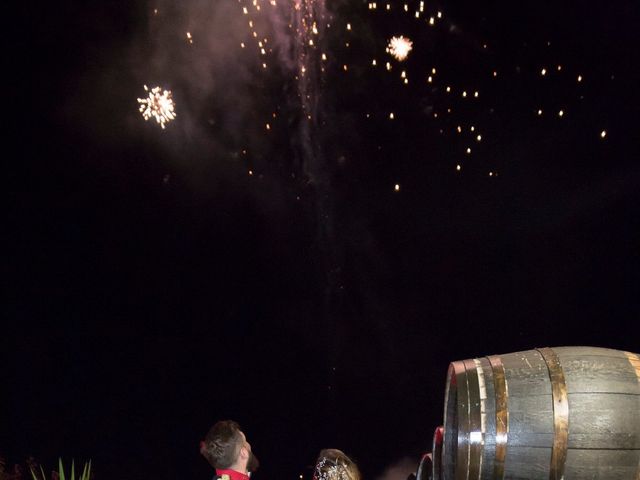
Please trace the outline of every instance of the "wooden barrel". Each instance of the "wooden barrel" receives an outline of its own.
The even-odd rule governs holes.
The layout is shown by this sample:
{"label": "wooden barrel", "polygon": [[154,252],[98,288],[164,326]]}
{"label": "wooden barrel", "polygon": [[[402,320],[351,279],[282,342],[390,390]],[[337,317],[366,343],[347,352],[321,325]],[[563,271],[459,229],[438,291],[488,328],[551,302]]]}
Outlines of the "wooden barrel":
{"label": "wooden barrel", "polygon": [[627,480],[640,480],[640,355],[616,350],[590,347],[538,348],[540,349],[452,362],[448,370],[445,397],[443,442],[441,457],[441,471],[434,472],[434,480],[519,479],[526,480],[584,480],[588,479]]}
{"label": "wooden barrel", "polygon": [[444,427],[440,426],[435,429],[432,444],[432,465],[433,471],[431,476],[433,480],[441,479],[442,463],[442,453],[443,441]]}
{"label": "wooden barrel", "polygon": [[417,480],[433,480],[432,474],[433,470],[432,453],[425,453],[421,457],[417,471],[415,476]]}

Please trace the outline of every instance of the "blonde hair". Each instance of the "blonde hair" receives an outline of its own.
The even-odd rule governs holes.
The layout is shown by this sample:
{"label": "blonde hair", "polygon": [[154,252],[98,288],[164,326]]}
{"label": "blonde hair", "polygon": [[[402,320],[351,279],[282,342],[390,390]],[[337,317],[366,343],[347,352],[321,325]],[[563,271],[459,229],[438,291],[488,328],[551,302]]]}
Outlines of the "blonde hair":
{"label": "blonde hair", "polygon": [[360,480],[361,476],[358,468],[355,462],[348,457],[345,453],[337,449],[323,449],[320,453],[317,459],[313,478],[315,480]]}

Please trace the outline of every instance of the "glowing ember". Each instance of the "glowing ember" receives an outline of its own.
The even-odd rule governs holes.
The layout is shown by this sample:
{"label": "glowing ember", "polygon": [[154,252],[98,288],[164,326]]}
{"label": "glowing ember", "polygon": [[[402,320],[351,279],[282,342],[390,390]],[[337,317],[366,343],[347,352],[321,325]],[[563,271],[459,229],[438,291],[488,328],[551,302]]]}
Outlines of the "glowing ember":
{"label": "glowing ember", "polygon": [[165,124],[175,119],[176,115],[174,109],[175,106],[172,97],[171,91],[165,90],[161,92],[161,88],[158,86],[150,90],[145,84],[144,87],[145,91],[149,92],[147,98],[143,99],[139,98],[137,99],[140,105],[139,110],[142,114],[145,121],[152,117],[157,121],[164,130]]}
{"label": "glowing ember", "polygon": [[392,37],[389,43],[387,51],[398,60],[401,61],[405,60],[412,49],[412,41],[407,38],[401,37]]}

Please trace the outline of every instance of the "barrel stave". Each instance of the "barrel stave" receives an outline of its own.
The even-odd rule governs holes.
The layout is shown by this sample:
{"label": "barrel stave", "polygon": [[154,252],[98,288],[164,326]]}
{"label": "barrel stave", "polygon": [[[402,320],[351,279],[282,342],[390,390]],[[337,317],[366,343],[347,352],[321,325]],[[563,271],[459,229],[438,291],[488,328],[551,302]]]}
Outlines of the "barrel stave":
{"label": "barrel stave", "polygon": [[610,357],[625,358],[627,352],[619,350],[600,347],[578,346],[574,346],[568,347],[564,346],[562,347],[553,347],[554,352],[560,357],[573,356],[577,357],[600,356]]}
{"label": "barrel stave", "polygon": [[519,352],[500,356],[503,364],[508,385],[508,390],[509,398],[514,397],[527,397],[533,395],[551,395],[551,386],[549,382],[548,370],[543,358],[537,351],[530,351],[526,352]]}
{"label": "barrel stave", "polygon": [[569,394],[570,420],[569,448],[605,448],[614,449],[627,448],[640,449],[640,395],[618,394],[614,393],[588,394]]}
{"label": "barrel stave", "polygon": [[554,432],[553,417],[553,408],[551,395],[533,395],[528,397],[514,397],[510,396],[508,400],[509,412],[509,429],[510,433],[537,433],[542,434]]}
{"label": "barrel stave", "polygon": [[549,480],[549,460],[551,456],[551,448],[538,448],[508,444],[505,465],[505,473],[504,478],[507,480]]}
{"label": "barrel stave", "polygon": [[624,357],[598,356],[581,357],[574,355],[559,356],[566,378],[568,393],[602,393],[615,392],[621,394],[627,394],[640,395],[640,382],[636,381],[637,376],[628,359]]}
{"label": "barrel stave", "polygon": [[619,450],[569,449],[567,455],[567,460],[565,468],[565,480],[585,480],[596,479],[619,480],[635,480],[640,473],[638,469],[640,466],[640,451],[636,450]]}

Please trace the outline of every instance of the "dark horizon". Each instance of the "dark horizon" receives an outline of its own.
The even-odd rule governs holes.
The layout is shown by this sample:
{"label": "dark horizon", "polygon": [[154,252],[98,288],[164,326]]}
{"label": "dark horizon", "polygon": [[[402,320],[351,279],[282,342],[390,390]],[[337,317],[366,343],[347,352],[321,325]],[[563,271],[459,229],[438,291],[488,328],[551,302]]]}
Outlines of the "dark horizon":
{"label": "dark horizon", "polygon": [[[12,466],[32,454],[47,467],[92,459],[96,478],[186,477],[208,479],[211,472],[197,444],[216,420],[230,418],[240,422],[262,464],[255,479],[306,477],[320,448],[339,447],[356,460],[367,479],[378,478],[388,466],[430,450],[433,430],[442,423],[446,369],[451,361],[544,347],[585,345],[639,352],[640,276],[640,172],[636,126],[638,110],[637,6],[628,0],[605,6],[474,4],[429,4],[421,21],[404,14],[401,1],[387,14],[359,2],[326,1],[332,20],[322,47],[330,54],[323,79],[317,81],[318,120],[304,138],[294,70],[273,52],[265,74],[238,2],[160,1],[23,7],[11,31],[9,117],[7,260],[0,451]],[[163,130],[139,116],[137,100],[152,81],[172,89],[178,117]],[[402,34],[413,39],[413,50],[402,64],[383,51],[390,36]],[[293,40],[282,34],[271,42],[281,48]],[[443,11],[442,22],[429,27],[427,19]],[[193,32],[193,45],[184,40],[186,31]]]}

